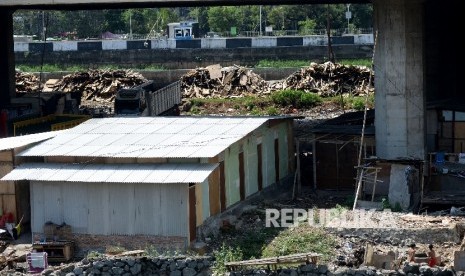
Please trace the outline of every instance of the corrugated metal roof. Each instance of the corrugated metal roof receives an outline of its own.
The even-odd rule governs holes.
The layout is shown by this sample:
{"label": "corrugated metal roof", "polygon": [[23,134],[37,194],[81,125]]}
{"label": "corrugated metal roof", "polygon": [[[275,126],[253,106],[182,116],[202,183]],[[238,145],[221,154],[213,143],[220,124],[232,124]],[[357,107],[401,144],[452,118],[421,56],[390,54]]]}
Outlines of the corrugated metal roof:
{"label": "corrugated metal roof", "polygon": [[200,183],[206,180],[211,173],[217,166],[217,164],[201,163],[185,163],[151,164],[73,164],[51,163],[25,163],[16,168],[0,180],[11,180],[58,181],[104,183],[162,183],[166,184],[173,183]]}
{"label": "corrugated metal roof", "polygon": [[62,131],[54,131],[50,132],[46,132],[42,133],[19,136],[5,138],[1,138],[0,141],[0,151],[13,149],[16,148],[24,146],[46,140],[56,136],[58,134],[64,132]]}
{"label": "corrugated metal roof", "polygon": [[104,157],[153,158],[206,158],[213,157],[253,131],[272,118],[266,117],[144,117],[137,118],[114,118],[92,119],[85,122],[52,139],[46,141],[19,154],[21,156],[71,156]]}

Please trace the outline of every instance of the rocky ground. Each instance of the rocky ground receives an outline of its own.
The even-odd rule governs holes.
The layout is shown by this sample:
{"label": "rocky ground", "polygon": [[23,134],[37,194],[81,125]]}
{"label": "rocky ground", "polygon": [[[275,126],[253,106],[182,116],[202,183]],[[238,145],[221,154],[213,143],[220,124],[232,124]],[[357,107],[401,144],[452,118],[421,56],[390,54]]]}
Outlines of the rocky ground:
{"label": "rocky ground", "polygon": [[[406,252],[410,243],[414,242],[418,245],[417,253],[425,254],[429,243],[435,244],[437,254],[442,257],[441,267],[449,268],[453,266],[454,252],[460,249],[465,221],[463,217],[414,215],[405,213],[394,213],[385,211],[373,213],[369,220],[351,220],[350,224],[345,221],[341,224],[336,220],[328,223],[324,231],[333,236],[336,240],[333,257],[324,262],[331,271],[336,271],[349,267],[354,268],[360,266],[360,256],[362,256],[367,245],[372,245],[376,254],[386,254],[391,251],[395,253],[400,260],[406,258]],[[236,229],[246,229],[248,234],[252,228],[257,234],[265,230],[264,211],[268,208],[292,208],[325,210],[332,216],[336,214],[338,218],[349,217],[348,209],[341,207],[348,204],[348,200],[352,195],[354,191],[313,191],[308,188],[304,188],[302,194],[293,199],[288,194],[281,194],[277,198],[261,197],[251,201],[241,209],[242,211],[234,213],[236,217],[227,226]],[[235,240],[234,235],[241,235],[241,231],[230,232],[226,231],[215,237],[205,239],[207,246],[207,255],[212,255],[213,251],[218,250],[222,243]],[[60,264],[51,265],[47,271],[53,275],[82,275],[78,274],[58,273],[53,271],[72,271],[77,268],[82,272],[82,267],[89,267],[89,261],[76,260],[76,263]],[[5,263],[0,275],[23,275],[27,266],[24,256],[18,258],[16,262]],[[2,255],[21,255],[31,249],[29,244],[17,244],[11,240],[5,240],[4,244],[11,243]],[[420,265],[412,269],[420,269]],[[385,220],[384,224],[379,222]],[[399,265],[403,264],[399,260]],[[132,265],[129,269],[133,269]]]}

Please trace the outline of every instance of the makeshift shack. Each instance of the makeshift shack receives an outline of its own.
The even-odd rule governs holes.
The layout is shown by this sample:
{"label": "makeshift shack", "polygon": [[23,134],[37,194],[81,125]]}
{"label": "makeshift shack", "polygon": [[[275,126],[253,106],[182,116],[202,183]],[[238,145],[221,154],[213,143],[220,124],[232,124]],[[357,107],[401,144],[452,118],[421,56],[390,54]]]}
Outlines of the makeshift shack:
{"label": "makeshift shack", "polygon": [[197,238],[197,228],[208,218],[214,216],[263,189],[286,180],[294,171],[294,148],[292,134],[292,117],[149,117],[123,118],[91,119],[47,141],[20,153],[24,157],[41,157],[45,162],[24,163],[2,178],[7,181],[18,180],[30,181],[31,189],[32,230],[35,240],[44,237],[44,223],[52,222],[58,225],[65,224],[71,226],[72,238],[80,249],[88,249],[113,244],[119,244],[127,249],[144,248],[148,244],[170,247],[184,247]]}
{"label": "makeshift shack", "polygon": [[430,204],[465,205],[465,108],[462,102],[449,100],[447,101],[438,101],[428,103],[427,118],[427,137],[428,157],[427,161],[428,167],[426,172],[427,180],[424,184],[423,204]]}
{"label": "makeshift shack", "polygon": [[[29,228],[30,220],[29,182],[20,180],[18,181],[0,181],[0,228],[5,227],[5,223],[18,223],[22,217],[23,230]],[[57,135],[60,131],[56,131],[13,137],[0,139],[0,178],[11,172],[14,168],[22,162],[21,158],[16,157],[18,153],[40,142],[51,138]]]}

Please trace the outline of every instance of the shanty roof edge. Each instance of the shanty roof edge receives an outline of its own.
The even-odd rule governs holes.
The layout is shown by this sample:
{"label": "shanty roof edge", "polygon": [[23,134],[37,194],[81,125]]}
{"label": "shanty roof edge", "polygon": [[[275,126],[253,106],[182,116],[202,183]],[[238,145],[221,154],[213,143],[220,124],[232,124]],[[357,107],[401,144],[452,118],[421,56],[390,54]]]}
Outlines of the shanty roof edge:
{"label": "shanty roof edge", "polygon": [[176,183],[203,183],[218,165],[215,163],[186,163],[152,164],[76,164],[54,163],[26,163],[19,166],[5,176],[0,180],[7,181],[25,180],[36,181],[63,182],[111,183],[161,183],[165,184]]}

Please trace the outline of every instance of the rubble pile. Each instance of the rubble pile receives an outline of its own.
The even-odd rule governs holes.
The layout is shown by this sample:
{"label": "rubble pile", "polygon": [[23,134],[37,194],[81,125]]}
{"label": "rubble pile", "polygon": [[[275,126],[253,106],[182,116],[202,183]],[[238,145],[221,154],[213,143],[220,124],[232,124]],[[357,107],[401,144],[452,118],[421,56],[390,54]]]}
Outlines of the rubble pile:
{"label": "rubble pile", "polygon": [[31,73],[20,72],[16,72],[15,74],[16,80],[16,93],[30,93],[39,91],[40,87],[40,82],[39,78],[35,75]]}
{"label": "rubble pile", "polygon": [[81,99],[85,101],[108,102],[112,102],[117,91],[122,88],[128,88],[139,85],[147,81],[141,74],[130,70],[90,70],[86,72],[77,72],[65,76],[55,84],[52,87],[53,91],[72,92],[81,92],[82,96]]}
{"label": "rubble pile", "polygon": [[313,92],[325,97],[348,93],[355,96],[364,94],[368,91],[370,75],[370,69],[363,66],[349,66],[340,64],[336,64],[329,62],[321,64],[313,63],[308,67],[305,67],[291,75],[281,82],[277,82],[273,84],[272,90],[279,90],[290,89],[303,90],[307,92]]}
{"label": "rubble pile", "polygon": [[233,66],[220,68],[220,65],[212,65],[205,68],[199,68],[192,70],[181,77],[181,88],[183,92],[183,97],[188,98],[211,98],[235,96],[244,96],[252,94],[257,95],[262,95],[270,92],[267,82],[258,75],[246,68],[235,65]]}

